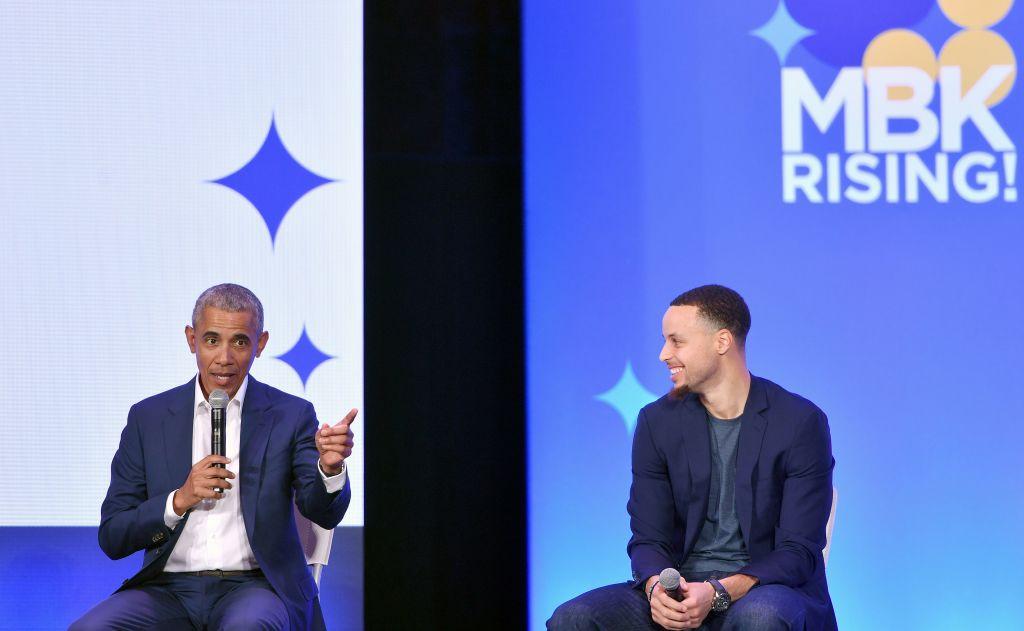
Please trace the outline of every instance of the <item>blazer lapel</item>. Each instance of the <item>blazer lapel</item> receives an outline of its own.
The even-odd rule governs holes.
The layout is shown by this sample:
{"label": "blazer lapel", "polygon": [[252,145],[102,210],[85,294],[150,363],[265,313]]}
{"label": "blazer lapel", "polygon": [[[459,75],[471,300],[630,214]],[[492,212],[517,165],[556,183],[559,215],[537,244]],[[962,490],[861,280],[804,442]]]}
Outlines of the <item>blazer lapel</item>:
{"label": "blazer lapel", "polygon": [[250,376],[241,415],[240,460],[241,504],[244,522],[251,542],[254,536],[256,521],[255,516],[259,493],[263,477],[263,462],[270,435],[270,427],[267,410],[269,402],[266,386]]}
{"label": "blazer lapel", "polygon": [[691,393],[684,399],[682,407],[683,415],[682,425],[685,450],[690,471],[691,486],[687,506],[685,541],[689,544],[695,542],[704,523],[708,507],[711,469],[710,438],[705,410],[696,394]]}
{"label": "blazer lapel", "polygon": [[752,375],[746,408],[750,411],[740,430],[736,467],[735,491],[736,495],[736,509],[740,522],[742,533],[749,551],[753,500],[752,481],[754,470],[759,458],[767,423],[764,413],[768,408],[767,392],[761,380]]}
{"label": "blazer lapel", "polygon": [[169,485],[174,488],[184,483],[192,466],[192,450],[194,415],[195,379],[192,379],[175,392],[168,406],[169,415],[163,421],[163,435],[167,457],[165,461],[167,468]]}

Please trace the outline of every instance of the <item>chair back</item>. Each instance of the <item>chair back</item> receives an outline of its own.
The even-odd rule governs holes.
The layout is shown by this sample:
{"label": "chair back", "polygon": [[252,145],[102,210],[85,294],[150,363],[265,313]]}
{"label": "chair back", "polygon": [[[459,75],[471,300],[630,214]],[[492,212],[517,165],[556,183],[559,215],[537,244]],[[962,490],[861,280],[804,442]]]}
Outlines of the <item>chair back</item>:
{"label": "chair back", "polygon": [[317,586],[319,587],[323,567],[327,565],[331,550],[334,531],[325,529],[305,518],[295,505],[294,510],[296,526],[305,557]]}
{"label": "chair back", "polygon": [[833,487],[831,511],[826,526],[826,545],[823,550],[823,559],[826,566],[827,566],[830,550],[833,530],[835,522],[838,497],[838,492],[835,486]]}

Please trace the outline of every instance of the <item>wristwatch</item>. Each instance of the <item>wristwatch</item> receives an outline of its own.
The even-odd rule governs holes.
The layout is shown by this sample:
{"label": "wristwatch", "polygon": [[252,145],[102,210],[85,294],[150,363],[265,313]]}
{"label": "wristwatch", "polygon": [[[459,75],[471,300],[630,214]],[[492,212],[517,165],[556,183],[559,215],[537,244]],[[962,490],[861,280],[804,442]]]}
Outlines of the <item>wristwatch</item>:
{"label": "wristwatch", "polygon": [[705,581],[710,584],[715,591],[715,595],[712,601],[711,611],[716,612],[722,612],[726,610],[730,607],[732,600],[728,592],[717,579],[711,578]]}

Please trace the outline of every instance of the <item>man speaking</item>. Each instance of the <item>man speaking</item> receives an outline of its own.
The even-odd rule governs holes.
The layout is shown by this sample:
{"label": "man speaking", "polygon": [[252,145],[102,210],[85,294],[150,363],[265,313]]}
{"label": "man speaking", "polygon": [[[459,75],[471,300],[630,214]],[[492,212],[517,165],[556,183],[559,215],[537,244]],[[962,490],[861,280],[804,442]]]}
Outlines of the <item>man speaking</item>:
{"label": "man speaking", "polygon": [[[248,372],[270,337],[263,329],[263,306],[255,295],[240,285],[221,284],[204,291],[198,299],[184,336],[199,365],[196,379],[133,405],[111,465],[111,482],[100,512],[99,545],[110,558],[118,559],[145,548],[143,568],[112,595],[71,625],[71,629],[322,629],[324,625],[315,584],[307,568],[294,522],[293,504],[308,518],[328,530],[338,526],[352,497],[344,461],[352,453],[354,409],[334,427],[319,428],[312,404],[263,384],[250,377]],[[224,456],[211,454],[211,393],[228,399],[224,412]]]}

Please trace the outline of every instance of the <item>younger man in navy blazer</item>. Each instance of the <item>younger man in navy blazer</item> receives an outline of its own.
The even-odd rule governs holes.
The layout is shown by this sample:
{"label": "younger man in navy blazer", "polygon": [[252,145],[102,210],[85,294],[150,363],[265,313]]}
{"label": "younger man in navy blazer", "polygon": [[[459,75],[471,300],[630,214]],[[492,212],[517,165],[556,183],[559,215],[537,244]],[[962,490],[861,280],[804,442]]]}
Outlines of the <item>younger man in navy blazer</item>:
{"label": "younger man in navy blazer", "polygon": [[[559,606],[548,623],[550,629],[693,629],[753,631],[788,629],[835,630],[837,625],[827,586],[822,552],[831,504],[833,459],[827,417],[815,404],[747,371],[744,346],[750,323],[749,309],[736,291],[716,285],[695,288],[674,299],[663,317],[664,344],[659,358],[667,365],[672,386],[670,393],[641,410],[634,435],[632,459],[633,480],[628,505],[632,535],[627,547],[635,581],[596,589]],[[663,590],[657,577],[666,568],[677,568],[683,577],[677,600]]]}

